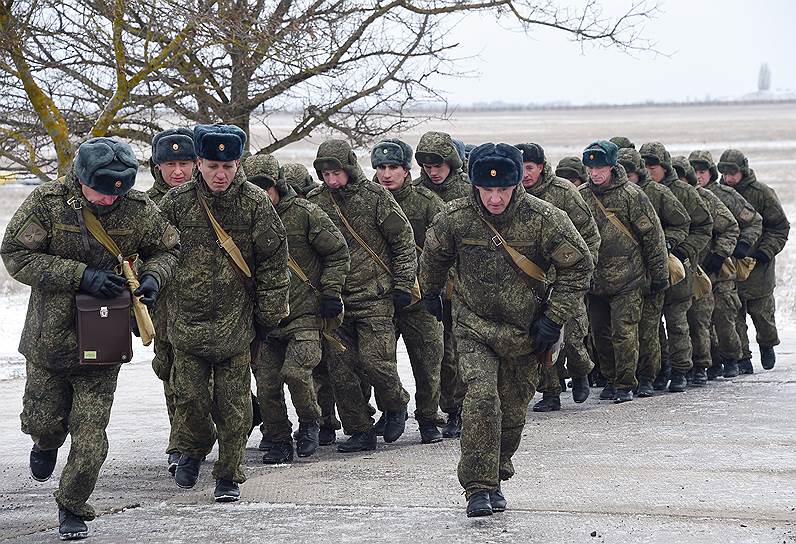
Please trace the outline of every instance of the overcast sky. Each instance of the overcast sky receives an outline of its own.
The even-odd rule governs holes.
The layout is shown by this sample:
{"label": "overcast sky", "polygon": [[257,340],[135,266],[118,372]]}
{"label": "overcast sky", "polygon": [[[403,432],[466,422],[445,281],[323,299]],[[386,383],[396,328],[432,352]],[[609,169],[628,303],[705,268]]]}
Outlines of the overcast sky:
{"label": "overcast sky", "polygon": [[[453,29],[453,38],[461,44],[457,55],[478,57],[457,66],[479,72],[473,79],[448,79],[440,83],[452,104],[498,101],[515,103],[567,101],[576,104],[595,102],[614,103],[677,100],[700,100],[706,97],[733,97],[756,91],[758,73],[761,63],[768,62],[771,72],[771,90],[796,90],[796,0],[659,0],[659,16],[646,23],[644,35],[657,43],[657,49],[669,53],[668,57],[640,53],[626,54],[616,50],[587,46],[584,51],[561,31],[535,30],[531,36],[509,31],[483,16],[466,18]],[[599,0],[609,11],[627,10],[632,0]]]}

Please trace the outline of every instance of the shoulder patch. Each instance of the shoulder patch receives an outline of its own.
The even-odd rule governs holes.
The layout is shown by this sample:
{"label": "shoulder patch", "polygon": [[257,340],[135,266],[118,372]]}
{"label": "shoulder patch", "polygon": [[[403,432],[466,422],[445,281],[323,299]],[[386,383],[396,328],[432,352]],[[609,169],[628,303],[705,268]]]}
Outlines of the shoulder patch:
{"label": "shoulder patch", "polygon": [[744,206],[742,210],[741,210],[739,214],[739,218],[743,221],[747,223],[751,223],[755,218],[756,212],[747,206]]}
{"label": "shoulder patch", "polygon": [[637,221],[636,225],[640,232],[644,233],[650,230],[653,226],[653,224],[646,214],[642,214]]}
{"label": "shoulder patch", "polygon": [[144,192],[132,189],[127,192],[125,196],[132,200],[143,202],[145,202],[149,199],[148,195]]}
{"label": "shoulder patch", "polygon": [[175,227],[169,224],[164,231],[161,240],[161,242],[166,249],[171,249],[176,246],[179,242],[179,233]]}
{"label": "shoulder patch", "polygon": [[47,232],[35,216],[31,215],[25,222],[19,231],[16,237],[16,240],[29,249],[34,250],[39,249],[47,237]]}
{"label": "shoulder patch", "polygon": [[571,266],[580,261],[583,257],[580,251],[574,246],[567,241],[563,241],[553,252],[551,256],[555,264],[566,267]]}
{"label": "shoulder patch", "polygon": [[401,232],[405,228],[408,223],[408,221],[396,212],[391,210],[382,223],[382,227],[387,234],[395,234]]}

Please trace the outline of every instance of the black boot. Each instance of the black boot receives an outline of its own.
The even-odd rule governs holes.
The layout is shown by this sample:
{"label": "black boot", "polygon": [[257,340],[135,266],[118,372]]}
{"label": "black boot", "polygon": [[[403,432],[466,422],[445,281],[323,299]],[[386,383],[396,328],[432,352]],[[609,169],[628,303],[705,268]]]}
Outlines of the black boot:
{"label": "black boot", "polygon": [[223,479],[217,479],[214,494],[215,502],[234,502],[239,500],[240,496],[240,492],[239,485],[234,481]]}
{"label": "black boot", "polygon": [[715,379],[723,376],[723,364],[719,362],[720,363],[714,363],[706,372],[706,376],[709,381],[715,380]]}
{"label": "black boot", "polygon": [[58,449],[46,450],[41,450],[35,443],[31,450],[29,459],[31,476],[37,481],[42,482],[47,481],[51,476],[55,467],[57,459]]}
{"label": "black boot", "polygon": [[317,422],[312,422],[308,423],[299,423],[298,436],[296,440],[296,452],[299,457],[307,457],[313,455],[319,446],[319,435],[320,429]]}
{"label": "black boot", "polygon": [[345,442],[338,444],[337,448],[340,453],[350,453],[362,451],[375,450],[377,442],[377,437],[372,428],[368,431],[364,432],[355,433]]}
{"label": "black boot", "polygon": [[490,503],[493,512],[502,512],[506,510],[507,502],[505,497],[502,492],[500,484],[497,489],[489,492]]}
{"label": "black boot", "polygon": [[726,360],[723,364],[723,378],[733,378],[738,376],[740,372],[739,366],[738,362],[730,360]]}
{"label": "black boot", "polygon": [[670,368],[662,368],[658,374],[653,382],[653,390],[664,390],[668,384],[671,372]]}
{"label": "black boot", "polygon": [[376,435],[379,436],[383,436],[386,424],[386,412],[382,412],[381,416],[376,422],[373,428]]}
{"label": "black boot", "polygon": [[489,490],[481,490],[472,494],[468,500],[467,511],[467,517],[476,517],[492,515],[493,511],[491,506]]}
{"label": "black boot", "polygon": [[288,442],[279,442],[281,443],[274,442],[269,449],[263,456],[263,464],[283,464],[292,462],[293,458],[293,446],[292,441]]}
{"label": "black boot", "polygon": [[653,382],[648,379],[641,379],[638,386],[637,391],[637,397],[651,397],[654,395],[654,391]]}
{"label": "black boot", "polygon": [[668,391],[671,392],[684,392],[687,388],[687,384],[686,373],[675,370],[672,370],[671,375],[671,380],[669,384]]}
{"label": "black boot", "polygon": [[403,434],[408,416],[406,408],[395,412],[386,412],[386,420],[383,437],[385,443],[390,443],[394,442]]}
{"label": "black boot", "polygon": [[532,409],[535,412],[544,412],[559,411],[561,408],[560,395],[557,393],[552,393],[544,392],[542,400],[535,404]]}
{"label": "black boot", "polygon": [[617,389],[613,399],[614,403],[622,403],[634,400],[633,399],[633,395],[632,391],[628,390],[621,390]]}
{"label": "black boot", "polygon": [[686,379],[687,385],[691,385],[693,379],[694,369],[692,368],[693,369],[689,369],[686,374]]}
{"label": "black boot", "polygon": [[600,393],[599,398],[601,400],[613,400],[616,392],[615,386],[612,384],[607,384]]}
{"label": "black boot", "polygon": [[608,381],[606,377],[601,373],[600,374],[599,370],[595,381],[595,386],[600,388],[604,388],[608,385]]}
{"label": "black boot", "polygon": [[271,438],[265,435],[264,434],[258,446],[259,451],[268,451],[271,447],[273,444],[273,442]]}
{"label": "black boot", "polygon": [[59,536],[60,540],[73,540],[86,538],[88,535],[88,529],[86,524],[83,519],[62,508],[59,508]]}
{"label": "black boot", "polygon": [[448,421],[442,429],[442,436],[445,438],[456,438],[460,437],[462,428],[461,411],[457,410],[448,414]]}
{"label": "black boot", "polygon": [[760,346],[761,362],[763,369],[770,370],[774,368],[776,360],[773,346]]}
{"label": "black boot", "polygon": [[336,430],[331,427],[321,427],[319,434],[319,445],[322,446],[333,445],[336,441]]}
{"label": "black boot", "polygon": [[426,444],[441,442],[443,437],[439,429],[435,423],[431,422],[418,422],[421,439],[421,443]]}
{"label": "black boot", "polygon": [[175,452],[168,454],[168,470],[171,475],[174,476],[179,460],[181,456],[180,452]]}
{"label": "black boot", "polygon": [[175,471],[175,482],[177,486],[183,489],[189,489],[194,487],[198,479],[202,459],[194,458],[190,457],[186,454],[182,454]]}
{"label": "black boot", "polygon": [[694,387],[702,387],[706,385],[708,380],[707,373],[706,369],[694,369],[690,385]]}
{"label": "black boot", "polygon": [[582,403],[589,397],[590,393],[589,380],[587,375],[582,377],[573,377],[571,381],[573,401],[576,403]]}
{"label": "black boot", "polygon": [[567,384],[565,379],[564,378],[560,378],[559,381],[560,390],[564,393],[567,389]]}
{"label": "black boot", "polygon": [[749,375],[754,374],[752,363],[750,358],[745,358],[738,361],[739,375]]}

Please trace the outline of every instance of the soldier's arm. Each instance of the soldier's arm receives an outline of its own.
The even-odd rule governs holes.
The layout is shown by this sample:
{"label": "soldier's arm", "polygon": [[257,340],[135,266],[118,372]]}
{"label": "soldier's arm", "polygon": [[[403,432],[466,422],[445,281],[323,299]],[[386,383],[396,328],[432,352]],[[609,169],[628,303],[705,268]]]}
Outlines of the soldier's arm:
{"label": "soldier's arm", "polygon": [[556,267],[555,279],[551,286],[551,293],[545,315],[556,323],[564,325],[573,315],[578,315],[582,310],[583,298],[590,284],[594,265],[588,246],[567,215],[555,207],[550,215],[545,216],[542,224],[541,241],[543,254]]}
{"label": "soldier's arm", "polygon": [[287,245],[285,229],[269,199],[264,195],[255,212],[252,236],[254,251],[254,267],[252,271],[255,284],[255,321],[261,327],[268,329],[275,327],[281,319],[288,315],[289,279],[287,264]]}
{"label": "soldier's arm", "polygon": [[713,220],[704,202],[695,190],[689,193],[689,197],[686,203],[686,209],[691,219],[688,237],[677,247],[684,251],[693,263],[697,257],[710,242],[712,235],[712,224]]}
{"label": "soldier's arm", "polygon": [[426,240],[420,263],[419,279],[422,292],[433,295],[441,293],[446,283],[450,268],[454,265],[456,258],[456,245],[452,226],[453,218],[450,210],[446,209],[437,215],[426,233]]}
{"label": "soldier's arm", "polygon": [[738,212],[734,215],[737,221],[740,229],[740,233],[738,239],[738,243],[744,243],[750,248],[754,246],[761,237],[763,230],[763,221],[762,217],[748,201],[739,193],[735,192],[735,198],[737,202]]}
{"label": "soldier's arm", "polygon": [[13,278],[22,283],[48,291],[77,291],[84,272],[87,267],[85,263],[47,253],[51,239],[52,227],[42,194],[42,187],[38,187],[25,200],[13,215],[6,229],[0,250],[5,267]]}
{"label": "soldier's arm", "polygon": [[764,205],[760,207],[759,211],[762,217],[763,230],[757,250],[761,251],[771,258],[778,254],[784,247],[788,237],[789,229],[789,224],[778,198],[773,190],[769,190],[765,196],[765,200]]}
{"label": "soldier's arm", "polygon": [[574,226],[585,242],[588,248],[594,263],[598,260],[599,247],[601,243],[601,239],[597,225],[591,212],[579,192],[572,186],[571,196],[572,204],[567,212]]}
{"label": "soldier's arm", "polygon": [[660,221],[663,227],[666,241],[672,249],[681,243],[688,237],[690,226],[690,217],[686,209],[675,196],[671,191],[662,191],[663,196],[660,214]]}
{"label": "soldier's arm", "polygon": [[665,235],[660,221],[650,200],[643,192],[639,192],[635,204],[630,206],[628,210],[633,228],[637,235],[643,260],[652,281],[663,281],[668,279],[667,251]]}
{"label": "soldier's arm", "polygon": [[390,195],[380,196],[377,212],[378,227],[387,244],[390,252],[392,264],[393,288],[407,292],[411,292],[415,279],[417,263],[414,235],[410,223],[400,207]]}
{"label": "soldier's arm", "polygon": [[143,262],[139,272],[139,277],[145,274],[151,274],[156,278],[161,288],[172,278],[180,257],[179,233],[175,227],[167,221],[153,201],[147,200],[140,227],[145,230],[138,250],[139,256]]}
{"label": "soldier's arm", "polygon": [[320,207],[315,207],[309,215],[308,240],[312,247],[321,258],[322,266],[319,289],[322,294],[340,296],[346,278],[350,269],[350,257],[348,247],[342,234],[329,217]]}
{"label": "soldier's arm", "polygon": [[725,258],[731,255],[736,245],[740,231],[737,221],[730,210],[723,204],[719,198],[711,194],[714,200],[714,214],[713,218],[714,222],[713,227],[714,232],[713,243],[713,247],[709,250],[713,253]]}

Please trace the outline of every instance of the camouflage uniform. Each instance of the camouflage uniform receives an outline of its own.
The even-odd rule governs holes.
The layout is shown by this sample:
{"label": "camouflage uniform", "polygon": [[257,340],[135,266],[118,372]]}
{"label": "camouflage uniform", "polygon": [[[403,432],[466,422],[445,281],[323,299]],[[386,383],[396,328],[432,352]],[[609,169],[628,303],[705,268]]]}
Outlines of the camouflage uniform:
{"label": "camouflage uniform", "polygon": [[[349,176],[345,187],[331,191],[325,184],[309,193],[308,199],[322,208],[344,235],[351,255],[351,269],[342,291],[346,317],[338,331],[338,337],[348,349],[343,353],[326,350],[339,414],[345,431],[352,434],[368,432],[374,423],[368,402],[363,393],[363,383],[372,385],[386,411],[397,412],[404,411],[410,397],[402,386],[397,370],[395,332],[393,322],[394,310],[391,295],[394,290],[410,292],[414,284],[417,262],[412,229],[404,213],[386,189],[365,178],[349,145],[342,140],[329,140],[319,146],[316,170],[321,178],[321,163],[339,163]],[[347,230],[334,206],[332,197],[355,231],[391,269],[392,277],[385,272]]]}
{"label": "camouflage uniform", "polygon": [[[736,285],[736,276],[720,276],[713,278],[714,311],[712,317],[713,330],[712,341],[712,350],[715,355],[715,362],[720,363],[726,361],[736,362],[743,357],[741,342],[736,325],[736,317],[741,307]],[[703,187],[709,190],[720,199],[733,215],[740,228],[736,248],[741,247],[740,252],[746,254],[755,244],[762,234],[762,219],[749,202],[731,187],[718,183],[719,174],[710,151],[698,151],[690,153],[689,161],[694,168],[701,167],[710,170],[710,182]]]}
{"label": "camouflage uniform", "polygon": [[305,198],[311,191],[319,186],[319,183],[314,180],[305,166],[297,163],[288,163],[281,166],[281,175],[289,186],[292,187],[296,194],[301,198]]}
{"label": "camouflage uniform", "polygon": [[[450,134],[431,131],[426,133],[421,137],[416,150],[416,156],[421,169],[420,175],[414,182],[432,191],[445,202],[468,196],[470,192],[470,187],[467,174],[461,170],[462,163]],[[456,352],[452,315],[450,288],[455,280],[451,277],[449,287],[442,293],[443,299],[444,354],[442,360],[440,374],[440,409],[447,414],[460,414],[465,392],[464,383],[459,375],[459,368]],[[439,157],[452,168],[447,178],[438,184],[434,183],[422,168],[423,164],[420,159],[425,154]]]}
{"label": "camouflage uniform", "polygon": [[0,250],[5,266],[13,278],[32,287],[28,311],[18,350],[26,357],[27,376],[21,418],[23,432],[30,435],[37,446],[43,450],[58,449],[71,434],[71,449],[54,496],[59,506],[86,520],[94,519],[95,511],[86,501],[92,493],[108,450],[108,442],[105,430],[109,420],[120,365],[90,367],[78,364],[75,297],[87,266],[111,271],[117,264],[116,258],[91,236],[87,235],[88,250],[84,249],[77,213],[70,201],[93,210],[109,235],[126,255],[138,254],[143,262],[137,273],[153,275],[162,287],[171,279],[179,254],[179,237],[144,193],[132,190],[109,206],[95,207],[84,198],[75,174],[71,171],[66,177],[37,187],[25,200],[9,221]]}
{"label": "camouflage uniform", "polygon": [[[601,236],[600,255],[595,269],[593,286],[589,294],[589,316],[602,373],[617,390],[630,391],[638,384],[635,377],[639,351],[638,329],[642,313],[642,292],[649,287],[651,281],[661,283],[668,279],[664,233],[652,203],[642,190],[628,181],[624,167],[617,165],[612,168],[613,179],[602,187],[591,182],[581,186],[580,192],[595,218]],[[631,239],[609,220],[596,204],[597,197],[631,232],[636,239]]]}
{"label": "camouflage uniform", "polygon": [[692,304],[693,292],[693,276],[699,261],[699,256],[710,241],[712,230],[712,218],[696,189],[685,182],[679,180],[672,166],[670,154],[660,142],[652,142],[643,144],[639,153],[644,158],[651,157],[660,162],[666,173],[661,183],[669,189],[685,208],[690,219],[689,233],[685,240],[669,249],[683,263],[686,274],[684,280],[666,290],[663,311],[665,318],[669,358],[668,362],[672,371],[685,375],[692,367],[692,348],[687,317],[687,313]]}
{"label": "camouflage uniform", "polygon": [[532,351],[531,324],[541,315],[546,286],[529,278],[508,261],[504,251],[493,243],[494,234],[481,220],[486,217],[512,246],[545,271],[555,264],[556,276],[544,315],[556,323],[565,323],[576,313],[588,285],[593,265],[588,248],[565,214],[553,206],[525,193],[519,183],[506,210],[498,216],[486,212],[474,187],[469,197],[450,202],[428,230],[420,270],[421,286],[425,293],[439,293],[444,289],[450,268],[454,266],[457,280],[453,294],[454,332],[462,377],[466,383],[458,476],[468,498],[479,490],[493,490],[515,473],[511,458],[519,446],[528,408],[538,377],[538,361]]}
{"label": "camouflage uniform", "polygon": [[[542,173],[536,183],[525,189],[530,194],[553,205],[567,214],[578,232],[586,243],[593,261],[597,262],[600,243],[600,235],[591,211],[574,185],[567,180],[557,177],[548,163],[545,163]],[[573,306],[578,310],[564,325],[565,337],[559,360],[555,366],[543,367],[539,390],[544,393],[561,394],[560,378],[565,378],[563,360],[566,359],[566,367],[570,377],[586,377],[594,366],[586,349],[586,340],[589,328],[584,298],[580,306]]]}
{"label": "camouflage uniform", "polygon": [[584,183],[587,183],[589,179],[588,173],[580,157],[573,156],[569,156],[561,159],[557,165],[555,171],[555,175],[568,180],[578,187]]}
{"label": "camouflage uniform", "polygon": [[[184,456],[199,460],[209,453],[213,445],[213,432],[206,414],[212,413],[218,431],[219,455],[213,470],[214,478],[241,483],[246,479],[242,466],[243,454],[252,419],[250,384],[251,345],[256,330],[272,330],[288,312],[287,246],[284,229],[265,191],[247,182],[243,169],[239,168],[230,186],[223,192],[211,193],[200,172],[190,181],[169,191],[161,202],[161,212],[184,232],[179,274],[171,286],[174,305],[174,319],[170,322],[169,337],[174,349],[173,385],[177,396],[175,425],[178,429],[178,448]],[[217,242],[217,238],[200,203],[199,198],[204,199],[215,218],[235,241],[252,273],[252,279],[246,278]]]}
{"label": "camouflage uniform", "polygon": [[[638,177],[637,186],[643,190],[650,200],[661,223],[668,248],[676,247],[687,237],[690,220],[686,210],[668,188],[661,184],[652,181],[639,153],[634,148],[624,148],[619,150],[619,161],[625,168],[627,172],[635,172]],[[641,319],[639,326],[639,356],[637,368],[637,377],[640,383],[651,385],[661,368],[661,350],[659,331],[664,302],[665,292],[650,293],[648,289],[644,289]]]}
{"label": "camouflage uniform", "polygon": [[325,326],[320,316],[319,295],[339,298],[349,267],[348,249],[340,231],[318,206],[297,197],[294,191],[279,174],[279,165],[272,155],[258,154],[245,160],[243,166],[250,181],[261,175],[268,177],[281,196],[274,207],[286,231],[289,254],[307,277],[314,288],[309,286],[294,273],[290,274],[289,305],[290,314],[262,341],[258,358],[253,364],[258,399],[263,413],[262,433],[276,443],[291,443],[291,429],[283,391],[286,383],[300,423],[317,423],[321,417],[313,377],[313,370],[321,362],[321,347],[320,330]]}
{"label": "camouflage uniform", "polygon": [[[742,180],[733,188],[749,202],[762,217],[762,233],[756,244],[751,247],[749,254],[758,262],[747,279],[738,283],[738,293],[741,303],[741,307],[737,315],[736,326],[741,340],[743,359],[751,359],[751,354],[747,332],[746,315],[751,315],[756,331],[756,341],[761,348],[777,346],[779,342],[775,319],[775,300],[773,294],[776,285],[775,264],[775,256],[783,249],[788,237],[789,224],[775,191],[757,180],[754,171],[748,167],[748,161],[741,151],[731,149],[724,152],[720,159],[719,168],[725,162],[737,166],[743,175]],[[760,257],[768,259],[768,263],[761,261]]]}

